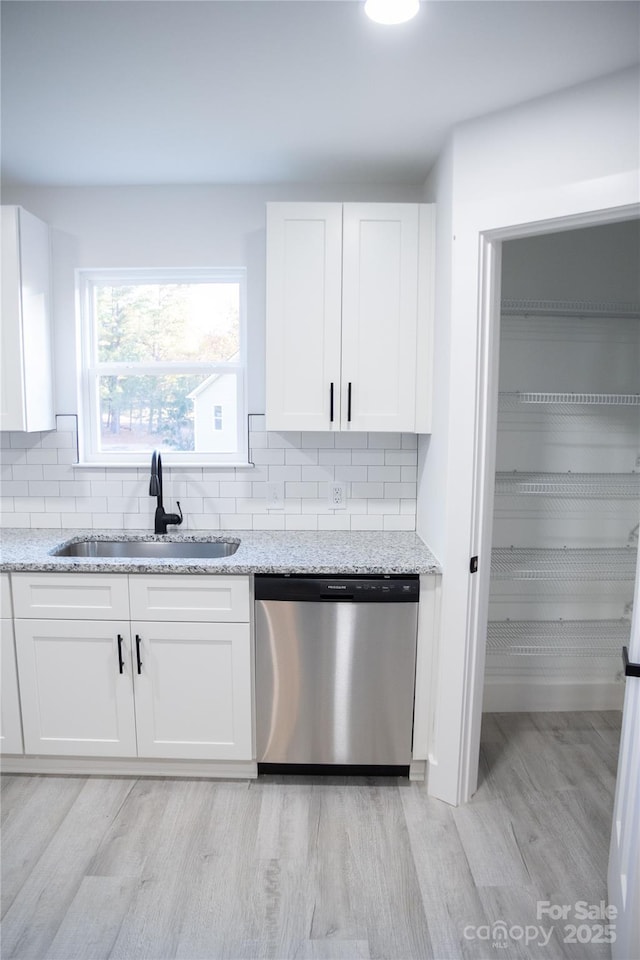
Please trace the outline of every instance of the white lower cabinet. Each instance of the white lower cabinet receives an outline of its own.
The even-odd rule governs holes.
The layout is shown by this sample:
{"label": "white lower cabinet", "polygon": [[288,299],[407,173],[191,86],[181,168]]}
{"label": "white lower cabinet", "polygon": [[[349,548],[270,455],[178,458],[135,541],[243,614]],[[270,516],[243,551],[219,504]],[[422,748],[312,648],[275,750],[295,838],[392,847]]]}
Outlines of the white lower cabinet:
{"label": "white lower cabinet", "polygon": [[129,625],[112,621],[16,620],[16,641],[25,746],[27,754],[126,757],[136,756],[136,730],[133,698]]}
{"label": "white lower cabinet", "polygon": [[251,759],[251,692],[250,631],[248,623],[216,623],[154,622],[146,621],[133,624],[135,673],[134,681],[138,747],[140,757],[199,759],[242,760]]}
{"label": "white lower cabinet", "polygon": [[0,752],[4,754],[23,754],[23,745],[18,682],[15,653],[10,583],[8,574],[2,573],[0,579]]}
{"label": "white lower cabinet", "polygon": [[0,700],[0,752],[10,754],[23,754],[23,746],[19,694],[14,645],[13,623],[11,619],[2,617],[0,621],[0,677],[1,681]]}
{"label": "white lower cabinet", "polygon": [[[64,619],[65,605],[58,602],[50,619],[34,618],[34,582],[40,594],[47,589],[44,575],[15,575],[14,592],[16,643],[25,753],[40,755],[201,760],[252,760],[252,696],[248,577],[154,576],[55,575],[58,600],[67,588],[75,585],[68,619]],[[90,609],[102,587],[113,589],[115,580],[120,601],[113,605],[101,603],[94,608],[99,619],[75,619],[78,609]],[[129,595],[132,620],[108,619],[105,609],[123,611],[122,598],[128,579],[131,587]],[[216,599],[207,606],[205,599],[209,594]],[[218,621],[214,611],[221,607]]]}

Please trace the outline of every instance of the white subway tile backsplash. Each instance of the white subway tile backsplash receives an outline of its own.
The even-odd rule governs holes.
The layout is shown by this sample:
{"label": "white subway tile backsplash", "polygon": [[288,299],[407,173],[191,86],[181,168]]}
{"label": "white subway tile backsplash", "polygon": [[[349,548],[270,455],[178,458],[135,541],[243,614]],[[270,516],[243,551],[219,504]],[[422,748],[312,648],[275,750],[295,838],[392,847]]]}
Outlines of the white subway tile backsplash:
{"label": "white subway tile backsplash", "polygon": [[373,514],[385,515],[388,514],[400,514],[400,501],[396,499],[386,500],[388,499],[378,499],[372,498],[368,500],[368,513]]}
{"label": "white subway tile backsplash", "polygon": [[35,449],[30,449],[26,451],[26,460],[27,464],[58,464],[58,454],[56,449],[47,449],[37,448]]}
{"label": "white subway tile backsplash", "polygon": [[301,437],[301,448],[316,449],[335,448],[335,437],[340,434],[317,432],[302,432]]}
{"label": "white subway tile backsplash", "polygon": [[9,480],[2,480],[1,489],[3,495],[9,497],[13,496],[20,497],[28,497],[29,493],[28,481]]}
{"label": "white subway tile backsplash", "polygon": [[188,529],[203,531],[220,530],[220,517],[214,514],[203,514],[201,515],[195,515],[188,518]]}
{"label": "white subway tile backsplash", "polygon": [[351,530],[365,531],[368,530],[383,530],[383,517],[374,515],[358,515],[351,518]]}
{"label": "white subway tile backsplash", "polygon": [[86,497],[91,496],[91,484],[89,481],[74,480],[70,481],[60,481],[60,496],[84,496]]}
{"label": "white subway tile backsplash", "polygon": [[399,482],[401,478],[401,468],[398,466],[368,466],[368,481]]}
{"label": "white subway tile backsplash", "polygon": [[298,465],[281,466],[281,465],[268,466],[268,482],[292,482],[301,481],[302,467]]}
{"label": "white subway tile backsplash", "polygon": [[352,461],[353,465],[384,465],[385,461],[385,452],[383,449],[377,450],[368,449],[366,450],[354,450],[352,453]]}
{"label": "white subway tile backsplash", "polygon": [[289,515],[285,514],[285,530],[318,530],[318,520],[317,516],[299,514],[301,515]]}
{"label": "white subway tile backsplash", "polygon": [[234,513],[232,514],[222,514],[220,517],[220,529],[225,530],[249,530],[253,529],[253,517],[250,515],[243,515]]}
{"label": "white subway tile backsplash", "polygon": [[252,461],[257,465],[284,465],[285,459],[285,449],[271,448],[269,449],[259,449],[252,451]]}
{"label": "white subway tile backsplash", "polygon": [[285,518],[282,513],[278,514],[272,513],[267,515],[254,515],[253,520],[253,530],[285,530]]}
{"label": "white subway tile backsplash", "polygon": [[335,465],[339,464],[346,465],[350,465],[352,462],[352,450],[341,450],[333,448],[334,449],[320,449],[318,461],[320,465],[326,464]]}
{"label": "white subway tile backsplash", "polygon": [[416,451],[408,450],[404,451],[387,450],[385,453],[385,463],[389,465],[406,465],[410,466],[416,464]]}
{"label": "white subway tile backsplash", "polygon": [[358,466],[337,464],[334,469],[334,477],[336,481],[350,482],[354,481],[364,482],[371,478],[368,473],[368,468],[365,466]]}
{"label": "white subway tile backsplash", "polygon": [[318,498],[319,494],[318,487],[318,483],[314,482],[285,482],[285,497],[299,498],[301,499]]}
{"label": "white subway tile backsplash", "polygon": [[318,530],[332,530],[345,531],[351,529],[351,521],[350,516],[338,513],[324,516],[322,515],[318,516]]}
{"label": "white subway tile backsplash", "polygon": [[[334,478],[336,468],[331,465],[324,465],[322,466],[314,466],[302,467],[301,479],[303,481],[328,482]],[[346,467],[341,469],[347,469]]]}
{"label": "white subway tile backsplash", "polygon": [[45,501],[44,508],[46,512],[65,512],[74,511],[76,504],[76,499],[73,497],[51,496],[53,497],[45,497]]}
{"label": "white subway tile backsplash", "polygon": [[416,484],[414,483],[391,482],[391,483],[384,483],[384,494],[385,498],[416,498]]}
{"label": "white subway tile backsplash", "polygon": [[366,482],[356,482],[352,483],[351,496],[355,498],[362,498],[366,499],[375,498],[384,498],[384,484],[380,482]]}
{"label": "white subway tile backsplash", "polygon": [[91,496],[98,497],[123,496],[123,490],[122,481],[108,480],[91,480]]}
{"label": "white subway tile backsplash", "polygon": [[[77,528],[86,529],[92,529],[93,525],[92,514],[86,513],[71,512],[71,513],[61,513],[61,527],[69,529]],[[126,525],[126,516],[125,521],[124,529],[128,529]]]}
{"label": "white subway tile backsplash", "polygon": [[43,481],[44,478],[43,465],[28,465],[24,464],[15,464],[13,467],[13,478],[16,480],[25,480],[30,482],[35,481]]}
{"label": "white subway tile backsplash", "polygon": [[352,433],[347,431],[347,432],[335,434],[335,447],[345,449],[367,448],[368,444],[368,434],[364,433]]}
{"label": "white subway tile backsplash", "polygon": [[285,451],[285,463],[288,465],[314,465],[318,463],[318,450],[309,448],[292,448]]}
{"label": "white subway tile backsplash", "polygon": [[46,480],[29,480],[29,496],[59,496],[59,482]]}
{"label": "white subway tile backsplash", "polygon": [[31,526],[35,528],[61,528],[61,515],[58,513],[47,513],[33,512],[30,514],[31,520]]}
{"label": "white subway tile backsplash", "polygon": [[301,444],[301,436],[300,432],[285,432],[281,433],[273,432],[267,434],[268,438],[268,448],[300,448]]}
{"label": "white subway tile backsplash", "polygon": [[400,516],[385,515],[383,529],[386,531],[410,531],[415,529],[415,519],[408,516],[398,515]]}
{"label": "white subway tile backsplash", "polygon": [[[264,416],[253,414],[250,418],[250,467],[226,468],[165,468],[165,503],[170,510],[179,499],[185,516],[183,530],[211,531],[240,529],[343,530],[415,529],[417,470],[417,440],[413,434],[326,432],[266,432]],[[148,496],[148,468],[75,467],[76,454],[75,417],[58,417],[58,430],[41,434],[1,434],[2,448],[2,474],[5,512],[2,526],[50,526],[62,528],[152,530],[155,499]],[[281,483],[285,498],[280,509],[266,507],[266,482]],[[329,483],[335,479],[345,485],[345,507],[336,511],[329,503]]]}
{"label": "white subway tile backsplash", "polygon": [[251,497],[252,491],[251,483],[247,481],[240,481],[230,480],[230,481],[220,481],[220,497],[224,498],[233,497]]}
{"label": "white subway tile backsplash", "polygon": [[31,527],[31,513],[10,513],[0,513],[0,528],[27,528]]}
{"label": "white subway tile backsplash", "polygon": [[400,449],[402,442],[402,435],[394,433],[370,433],[368,436],[368,447],[371,449]]}
{"label": "white subway tile backsplash", "polygon": [[204,514],[215,513],[220,515],[225,514],[234,513],[236,509],[236,502],[235,498],[203,498],[203,510]]}
{"label": "white subway tile backsplash", "polygon": [[124,525],[124,516],[120,513],[95,513],[93,516],[93,529],[123,529]]}

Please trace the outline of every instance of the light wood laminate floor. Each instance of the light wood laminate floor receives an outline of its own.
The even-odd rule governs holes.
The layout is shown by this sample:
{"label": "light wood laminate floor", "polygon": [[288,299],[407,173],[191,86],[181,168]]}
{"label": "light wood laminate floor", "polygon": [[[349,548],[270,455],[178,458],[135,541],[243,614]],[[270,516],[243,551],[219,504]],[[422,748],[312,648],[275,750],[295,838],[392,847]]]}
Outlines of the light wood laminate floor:
{"label": "light wood laminate floor", "polygon": [[562,922],[536,919],[537,901],[565,904],[606,900],[606,873],[620,726],[619,713],[487,714],[483,726],[479,790],[470,804],[455,809],[428,797],[423,785],[395,779],[266,778],[249,782],[13,776],[2,778],[2,958],[65,960],[194,960],[272,958],[280,960],[345,960],[351,958],[484,960],[488,958],[608,958],[607,944],[566,942]]}

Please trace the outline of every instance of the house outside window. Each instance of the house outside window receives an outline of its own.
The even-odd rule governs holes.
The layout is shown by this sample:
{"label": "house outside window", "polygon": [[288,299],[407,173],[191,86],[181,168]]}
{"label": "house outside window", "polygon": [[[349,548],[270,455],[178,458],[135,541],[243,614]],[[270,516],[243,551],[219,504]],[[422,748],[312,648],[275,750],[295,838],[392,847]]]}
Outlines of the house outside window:
{"label": "house outside window", "polygon": [[[81,461],[89,463],[144,464],[154,448],[171,453],[171,463],[246,463],[245,340],[245,269],[213,270],[108,270],[78,271],[80,339],[80,415]],[[205,395],[210,419],[214,402],[213,420],[208,427],[203,423]]]}

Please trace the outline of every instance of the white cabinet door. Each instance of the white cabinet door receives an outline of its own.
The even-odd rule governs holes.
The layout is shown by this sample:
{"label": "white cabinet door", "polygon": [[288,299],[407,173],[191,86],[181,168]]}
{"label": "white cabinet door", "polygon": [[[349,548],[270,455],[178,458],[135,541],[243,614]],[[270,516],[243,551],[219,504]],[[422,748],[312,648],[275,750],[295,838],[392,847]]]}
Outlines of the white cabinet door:
{"label": "white cabinet door", "polygon": [[431,412],[434,226],[433,205],[417,204],[367,203],[360,204],[278,203],[267,206],[267,297],[266,416],[268,430],[333,430],[429,432]]}
{"label": "white cabinet door", "polygon": [[340,428],[340,367],[342,240],[342,203],[274,203],[267,205],[267,247],[266,418],[267,430],[328,430]]}
{"label": "white cabinet door", "polygon": [[0,429],[22,431],[52,430],[55,426],[53,398],[52,353],[51,341],[49,231],[47,225],[18,206],[3,206],[1,210],[2,228],[1,372],[0,385]]}
{"label": "white cabinet door", "polygon": [[136,755],[136,745],[129,624],[112,621],[15,620],[16,645],[22,712],[25,752],[31,754],[128,757]]}
{"label": "white cabinet door", "polygon": [[415,204],[345,204],[343,218],[342,398],[342,429],[362,431],[414,431],[416,404],[416,350],[418,321],[419,233],[419,206]]}
{"label": "white cabinet door", "polygon": [[134,653],[135,675],[135,698],[139,757],[224,760],[250,760],[252,756],[252,716],[250,638],[249,623],[187,623],[135,622],[132,626],[132,637],[137,649]]}
{"label": "white cabinet door", "polygon": [[23,754],[23,747],[18,682],[15,657],[13,623],[11,619],[1,618],[0,626],[0,752],[11,754]]}

